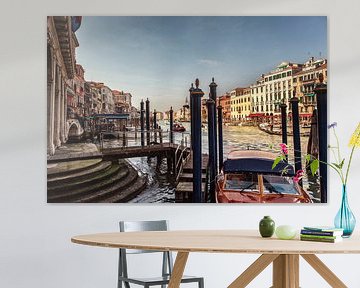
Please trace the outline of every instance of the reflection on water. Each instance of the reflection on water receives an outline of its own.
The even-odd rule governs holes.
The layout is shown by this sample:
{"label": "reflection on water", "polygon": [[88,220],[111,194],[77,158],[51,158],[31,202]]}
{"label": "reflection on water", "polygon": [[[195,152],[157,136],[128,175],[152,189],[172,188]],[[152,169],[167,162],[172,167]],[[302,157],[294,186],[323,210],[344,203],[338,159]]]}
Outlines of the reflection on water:
{"label": "reflection on water", "polygon": [[135,158],[129,159],[140,171],[148,176],[148,187],[140,194],[135,198],[128,202],[133,203],[154,203],[158,202],[165,203],[174,203],[175,195],[175,185],[173,177],[167,173],[166,159],[163,159],[159,166],[157,164],[157,160],[154,158],[140,157],[142,158]]}
{"label": "reflection on water", "polygon": [[[175,196],[175,189],[173,179],[166,172],[166,158],[157,166],[156,158],[149,159],[144,157],[129,159],[139,170],[148,175],[148,188],[143,191],[140,195],[130,202],[154,203],[155,202],[174,202]],[[229,152],[234,150],[255,149],[277,153],[280,151],[279,143],[281,143],[281,136],[277,135],[271,135],[259,130],[257,127],[247,126],[223,126],[224,150],[224,159]],[[306,176],[303,180],[304,189],[308,191],[314,202],[320,202],[318,178],[308,180]],[[175,142],[178,143],[182,140],[190,142],[190,123],[182,123],[186,129],[187,133],[174,133]],[[208,139],[207,130],[203,128],[202,135],[202,144],[203,153],[208,153]],[[290,165],[294,163],[293,150],[293,141],[292,136],[288,136],[289,156]],[[301,137],[302,154],[306,153],[307,149],[308,137]],[[110,140],[104,145],[111,146],[123,145],[121,139],[119,140]],[[140,137],[129,141],[127,145],[140,145]],[[168,134],[164,133],[164,142],[168,142]],[[168,126],[160,122],[163,129],[166,130]]]}

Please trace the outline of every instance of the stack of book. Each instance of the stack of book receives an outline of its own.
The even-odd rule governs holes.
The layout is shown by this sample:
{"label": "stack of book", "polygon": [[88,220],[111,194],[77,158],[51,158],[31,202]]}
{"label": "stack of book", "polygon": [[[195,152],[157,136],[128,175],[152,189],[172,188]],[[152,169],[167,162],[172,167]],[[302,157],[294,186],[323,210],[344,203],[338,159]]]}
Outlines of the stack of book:
{"label": "stack of book", "polygon": [[309,241],[324,242],[335,243],[341,241],[342,241],[343,229],[339,228],[329,227],[304,227],[301,231],[300,235],[300,239],[303,241]]}

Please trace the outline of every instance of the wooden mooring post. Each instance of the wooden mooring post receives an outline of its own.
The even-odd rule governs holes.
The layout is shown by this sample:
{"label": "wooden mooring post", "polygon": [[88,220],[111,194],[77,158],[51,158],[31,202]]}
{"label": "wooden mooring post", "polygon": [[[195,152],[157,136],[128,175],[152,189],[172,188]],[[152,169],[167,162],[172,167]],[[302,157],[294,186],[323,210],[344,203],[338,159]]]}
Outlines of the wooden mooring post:
{"label": "wooden mooring post", "polygon": [[[282,139],[282,143],[286,144],[286,146],[288,142],[287,139],[287,111],[286,113],[287,106],[285,102],[285,98],[283,98],[281,105],[280,103],[281,115]],[[288,160],[288,155],[286,155],[286,160]]]}
{"label": "wooden mooring post", "polygon": [[316,93],[317,101],[318,125],[319,154],[320,166],[319,165],[320,180],[321,203],[327,203],[327,164],[323,164],[327,162],[327,148],[328,150],[327,132],[327,85],[323,83],[324,77],[322,73],[320,73],[319,78],[320,83],[315,86],[314,92]]}
{"label": "wooden mooring post", "polygon": [[214,119],[214,136],[213,136],[215,140],[214,143],[214,150],[215,156],[214,154],[215,162],[215,172],[216,174],[218,173],[217,166],[218,168],[217,162],[218,156],[218,146],[217,141],[218,143],[217,129],[217,125],[216,121],[217,117],[217,110],[216,108],[217,104],[216,100],[217,96],[217,85],[214,81],[214,77],[212,77],[212,81],[209,86],[210,88],[209,98],[213,100],[214,102],[213,121]]}
{"label": "wooden mooring post", "polygon": [[215,181],[217,172],[217,168],[216,161],[217,163],[216,154],[216,147],[215,142],[216,144],[215,127],[215,104],[214,100],[210,99],[208,99],[206,103],[208,114],[208,131],[209,165],[209,183],[210,181],[209,190],[209,198],[210,202],[215,203]]}
{"label": "wooden mooring post", "polygon": [[[302,165],[301,148],[300,133],[299,112],[299,108],[298,106],[299,100],[296,96],[295,90],[293,96],[290,100],[292,108],[292,115],[293,133],[294,153],[295,171],[303,170],[302,169]],[[302,185],[302,181],[300,179],[299,184]]]}
{"label": "wooden mooring post", "polygon": [[145,143],[144,138],[144,111],[145,113],[144,108],[144,102],[145,101],[141,100],[140,107],[140,118],[141,134],[141,146],[144,146]]}
{"label": "wooden mooring post", "polygon": [[218,143],[219,151],[218,155],[219,161],[219,171],[221,171],[223,167],[223,112],[222,108],[223,109],[221,105],[220,104],[217,108],[218,112]]}
{"label": "wooden mooring post", "polygon": [[148,98],[147,99],[145,103],[145,107],[146,121],[146,142],[148,146],[150,143],[150,102]]}
{"label": "wooden mooring post", "polygon": [[202,141],[201,132],[202,134],[201,127],[201,99],[205,93],[199,88],[199,79],[196,79],[195,84],[196,88],[192,91],[191,95],[193,115],[193,128],[192,135],[196,135],[196,137],[192,137],[193,139],[193,199],[193,203],[199,203],[203,202],[202,195],[202,169],[201,165],[202,161]]}

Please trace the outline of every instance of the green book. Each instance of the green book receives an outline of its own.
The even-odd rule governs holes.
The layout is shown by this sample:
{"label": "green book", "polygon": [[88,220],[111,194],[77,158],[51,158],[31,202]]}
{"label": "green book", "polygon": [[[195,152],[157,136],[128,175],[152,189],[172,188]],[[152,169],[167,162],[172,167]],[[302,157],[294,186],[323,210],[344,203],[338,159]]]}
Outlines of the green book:
{"label": "green book", "polygon": [[341,242],[342,241],[342,237],[337,237],[334,239],[322,238],[306,237],[300,236],[301,241],[308,241],[319,242],[330,243],[334,243]]}
{"label": "green book", "polygon": [[301,237],[306,238],[322,239],[332,239],[343,238],[340,236],[334,236],[318,235],[314,235],[300,234]]}

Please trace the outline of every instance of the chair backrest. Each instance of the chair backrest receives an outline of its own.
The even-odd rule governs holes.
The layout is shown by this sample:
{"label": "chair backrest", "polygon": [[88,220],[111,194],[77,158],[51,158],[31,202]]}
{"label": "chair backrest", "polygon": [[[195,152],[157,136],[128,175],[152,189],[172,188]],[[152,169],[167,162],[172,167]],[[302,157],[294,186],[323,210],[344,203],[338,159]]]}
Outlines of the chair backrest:
{"label": "chair backrest", "polygon": [[[119,222],[120,228],[120,232],[128,232],[147,231],[167,231],[168,229],[168,221],[166,220],[157,220],[155,221],[121,221]],[[130,249],[126,249],[126,254],[152,253],[159,252],[159,251],[142,250]]]}
{"label": "chair backrest", "polygon": [[[162,276],[168,275],[172,273],[173,261],[171,253],[168,251],[163,252],[159,251],[142,250],[130,249],[119,249],[119,276],[128,277],[127,260],[126,254],[130,254],[151,253],[157,253],[161,252],[163,254],[162,269]],[[126,232],[149,231],[168,231],[168,220],[159,220],[157,221],[119,221],[120,228],[120,232]]]}

